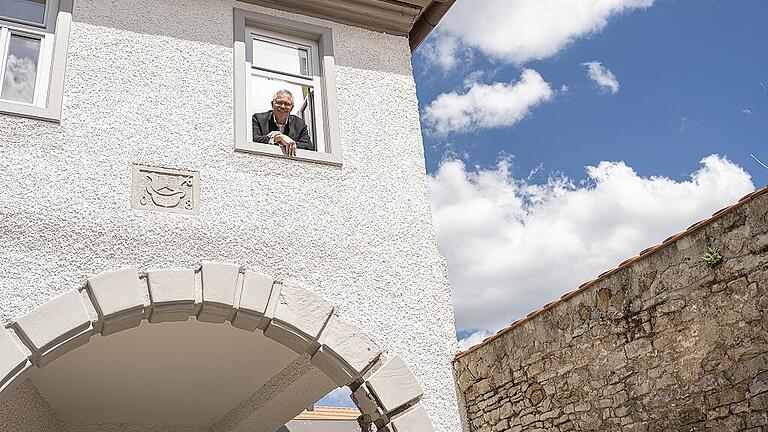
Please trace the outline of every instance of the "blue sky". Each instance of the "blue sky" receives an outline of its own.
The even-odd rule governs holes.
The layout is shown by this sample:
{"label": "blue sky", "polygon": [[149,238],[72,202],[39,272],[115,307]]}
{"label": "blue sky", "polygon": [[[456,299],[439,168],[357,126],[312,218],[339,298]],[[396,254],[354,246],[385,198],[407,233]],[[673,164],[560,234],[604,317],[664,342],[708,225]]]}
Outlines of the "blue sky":
{"label": "blue sky", "polygon": [[[610,18],[604,30],[576,41],[553,57],[527,63],[554,86],[568,85],[569,91],[539,106],[524,120],[512,126],[442,137],[424,134],[428,172],[434,172],[444,158],[447,142],[469,155],[467,161],[484,166],[493,165],[501,153],[514,154],[516,169],[521,175],[542,164],[546,173],[563,172],[574,178],[584,177],[584,166],[603,160],[623,160],[641,175],[663,175],[678,179],[685,178],[698,167],[700,158],[713,153],[724,155],[747,170],[757,186],[768,184],[768,171],[758,165],[748,154],[768,159],[768,93],[759,83],[768,81],[768,56],[762,55],[768,36],[768,3],[760,0],[716,1],[684,1],[658,0],[649,9],[627,12]],[[418,51],[413,60],[419,98],[423,107],[441,93],[461,87],[466,76],[473,71],[485,71],[495,81],[510,81],[520,78],[520,65],[511,65],[476,53],[472,62],[445,73],[437,69]],[[588,78],[581,63],[598,60],[615,74],[622,87],[617,94],[601,92]]]}
{"label": "blue sky", "polygon": [[[446,257],[454,301],[459,348],[465,348],[626,259],[768,183],[768,170],[750,157],[751,153],[768,163],[768,61],[763,46],[768,39],[768,1],[752,0],[460,0],[412,58],[421,110],[426,161],[440,251]],[[351,406],[346,391],[341,388],[322,400],[322,404]],[[591,79],[589,62],[596,71]]]}
{"label": "blue sky", "polygon": [[768,170],[752,158],[751,153],[767,162],[768,60],[761,52],[761,42],[768,40],[768,3],[755,0],[724,1],[626,0],[488,0],[481,2],[459,1],[413,57],[422,117],[427,167],[431,182],[434,216],[442,253],[446,256],[453,291],[459,337],[464,348],[607,269],[768,182]]}

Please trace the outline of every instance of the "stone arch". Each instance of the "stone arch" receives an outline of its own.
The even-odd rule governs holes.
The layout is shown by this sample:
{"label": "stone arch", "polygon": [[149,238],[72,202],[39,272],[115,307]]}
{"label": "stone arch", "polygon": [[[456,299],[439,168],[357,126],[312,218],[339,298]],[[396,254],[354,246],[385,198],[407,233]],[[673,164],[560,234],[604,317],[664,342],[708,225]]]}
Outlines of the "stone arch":
{"label": "stone arch", "polygon": [[213,323],[230,322],[233,327],[250,332],[261,331],[266,337],[310,358],[312,363],[339,386],[348,386],[352,391],[352,398],[362,413],[361,422],[370,429],[374,425],[378,431],[405,432],[433,431],[432,424],[420,401],[423,391],[401,357],[394,357],[385,362],[381,360],[381,349],[362,331],[336,314],[333,306],[311,291],[272,278],[233,264],[204,261],[198,268],[140,272],[134,268],[103,272],[90,278],[83,287],[69,291],[38,307],[0,330],[0,401],[8,396],[17,385],[24,381],[33,367],[43,368],[63,355],[89,342],[92,336],[98,333],[105,336],[136,327],[145,319],[151,324],[192,319]]}

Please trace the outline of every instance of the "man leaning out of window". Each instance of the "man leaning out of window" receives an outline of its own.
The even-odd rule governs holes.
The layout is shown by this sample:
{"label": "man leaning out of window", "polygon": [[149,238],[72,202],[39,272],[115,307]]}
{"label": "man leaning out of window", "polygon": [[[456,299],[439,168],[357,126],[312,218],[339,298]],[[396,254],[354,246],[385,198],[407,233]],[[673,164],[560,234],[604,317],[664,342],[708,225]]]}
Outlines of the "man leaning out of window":
{"label": "man leaning out of window", "polygon": [[315,151],[315,145],[310,138],[306,124],[302,119],[290,113],[293,107],[293,96],[289,90],[278,90],[272,101],[272,110],[254,114],[252,118],[253,141],[259,143],[267,143],[281,146],[286,155],[295,156],[297,148]]}

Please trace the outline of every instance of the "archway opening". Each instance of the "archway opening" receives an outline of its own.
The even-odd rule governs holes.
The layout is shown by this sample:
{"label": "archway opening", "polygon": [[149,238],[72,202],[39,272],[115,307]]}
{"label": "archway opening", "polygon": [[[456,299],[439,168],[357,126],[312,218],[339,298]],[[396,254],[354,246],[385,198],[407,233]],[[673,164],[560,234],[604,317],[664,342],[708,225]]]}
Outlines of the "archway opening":
{"label": "archway opening", "polygon": [[359,329],[335,314],[334,307],[310,291],[278,281],[231,264],[205,263],[198,269],[140,273],[134,269],[105,272],[90,279],[85,287],[65,294],[42,305],[0,331],[0,426],[14,431],[75,431],[272,432],[334,388],[349,385],[361,414],[361,423],[396,432],[432,431],[431,423],[420,403],[421,387],[399,356],[380,362],[380,349]]}

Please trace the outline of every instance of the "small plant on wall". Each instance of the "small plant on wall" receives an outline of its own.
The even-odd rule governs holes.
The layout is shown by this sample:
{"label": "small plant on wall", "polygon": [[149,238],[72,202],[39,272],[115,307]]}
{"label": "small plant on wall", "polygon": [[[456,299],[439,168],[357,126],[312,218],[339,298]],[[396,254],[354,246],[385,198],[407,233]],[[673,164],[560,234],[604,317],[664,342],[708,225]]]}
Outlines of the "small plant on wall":
{"label": "small plant on wall", "polygon": [[702,257],[704,264],[710,268],[714,268],[723,262],[723,257],[719,251],[713,247],[709,247],[706,253]]}

